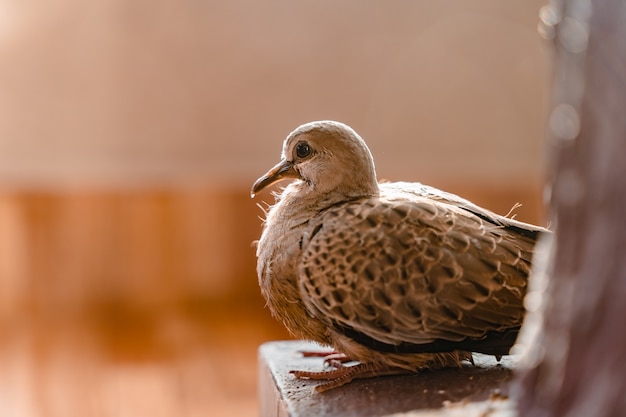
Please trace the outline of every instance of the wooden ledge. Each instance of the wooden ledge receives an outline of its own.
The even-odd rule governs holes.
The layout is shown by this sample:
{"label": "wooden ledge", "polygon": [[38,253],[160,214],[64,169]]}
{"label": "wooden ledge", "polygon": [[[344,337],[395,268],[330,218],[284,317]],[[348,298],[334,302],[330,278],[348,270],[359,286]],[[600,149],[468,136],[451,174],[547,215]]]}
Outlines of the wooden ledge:
{"label": "wooden ledge", "polygon": [[320,394],[313,391],[313,387],[320,382],[296,379],[288,372],[293,369],[308,370],[323,370],[323,358],[304,358],[299,352],[303,350],[316,351],[323,350],[317,345],[301,341],[279,341],[263,344],[259,349],[259,400],[261,417],[286,417],[331,416],[336,417],[359,416],[388,416],[401,413],[403,417],[448,416],[499,416],[515,416],[513,406],[507,395],[507,383],[512,377],[512,371],[515,361],[514,357],[505,357],[498,364],[493,357],[479,354],[474,355],[475,367],[469,364],[463,367],[424,372],[414,375],[385,377],[357,380],[345,386]]}

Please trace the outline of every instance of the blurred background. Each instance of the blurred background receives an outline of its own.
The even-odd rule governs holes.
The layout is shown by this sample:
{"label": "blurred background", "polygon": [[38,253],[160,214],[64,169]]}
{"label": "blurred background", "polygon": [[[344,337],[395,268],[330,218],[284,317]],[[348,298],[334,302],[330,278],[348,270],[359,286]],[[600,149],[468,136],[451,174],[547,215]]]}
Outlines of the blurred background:
{"label": "blurred background", "polygon": [[545,224],[542,207],[544,117],[548,103],[549,57],[536,30],[538,12],[545,0],[503,2],[498,0],[289,1],[35,0],[24,2],[0,0],[0,416],[256,416],[256,349],[261,342],[290,337],[269,315],[257,288],[253,242],[261,232],[259,201],[274,201],[267,191],[251,201],[250,184],[279,160],[282,139],[299,124],[318,119],[336,119],[352,125],[371,146],[380,179],[419,181],[456,193],[503,215],[518,202],[517,219]]}

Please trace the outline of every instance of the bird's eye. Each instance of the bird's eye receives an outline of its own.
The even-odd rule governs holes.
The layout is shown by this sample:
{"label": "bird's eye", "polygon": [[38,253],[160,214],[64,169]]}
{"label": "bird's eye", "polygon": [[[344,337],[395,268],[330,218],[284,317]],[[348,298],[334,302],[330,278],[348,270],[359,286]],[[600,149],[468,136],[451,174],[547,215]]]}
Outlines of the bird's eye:
{"label": "bird's eye", "polygon": [[305,142],[301,142],[296,145],[296,154],[298,158],[304,158],[308,157],[311,153],[311,149],[309,144]]}

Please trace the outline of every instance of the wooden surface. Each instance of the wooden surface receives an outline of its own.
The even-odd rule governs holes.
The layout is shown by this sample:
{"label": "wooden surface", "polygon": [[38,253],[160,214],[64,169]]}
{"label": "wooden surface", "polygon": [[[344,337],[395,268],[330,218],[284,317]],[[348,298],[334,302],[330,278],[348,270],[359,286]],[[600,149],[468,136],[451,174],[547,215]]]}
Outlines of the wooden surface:
{"label": "wooden surface", "polygon": [[[249,188],[207,188],[111,189],[63,189],[44,191],[0,189],[0,413],[1,417],[122,416],[254,416],[257,412],[257,348],[262,342],[289,337],[283,327],[270,316],[257,286],[253,241],[261,232],[260,210],[249,196]],[[537,220],[538,190],[531,188],[446,188],[504,214],[517,200],[524,203],[519,219]]]}
{"label": "wooden surface", "polygon": [[479,354],[474,355],[476,367],[469,364],[463,367],[423,372],[415,375],[383,377],[358,380],[339,388],[323,393],[315,393],[312,388],[319,382],[295,379],[288,371],[295,369],[310,370],[322,370],[323,358],[303,358],[299,352],[303,350],[322,350],[319,346],[301,341],[280,341],[263,344],[259,350],[259,404],[261,417],[297,417],[320,416],[346,417],[351,416],[385,416],[400,413],[405,416],[514,416],[507,392],[507,383],[512,377],[515,360],[510,356],[506,357],[498,364],[493,357]]}

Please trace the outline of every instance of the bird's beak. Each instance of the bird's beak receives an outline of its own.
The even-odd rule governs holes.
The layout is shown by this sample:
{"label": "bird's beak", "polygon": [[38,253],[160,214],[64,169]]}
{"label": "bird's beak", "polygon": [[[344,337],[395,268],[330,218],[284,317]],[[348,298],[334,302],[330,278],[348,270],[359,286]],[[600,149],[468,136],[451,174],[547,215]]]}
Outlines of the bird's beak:
{"label": "bird's beak", "polygon": [[258,179],[252,186],[251,197],[253,197],[259,192],[275,183],[284,179],[294,178],[300,178],[300,177],[294,166],[293,162],[283,159],[283,160]]}

